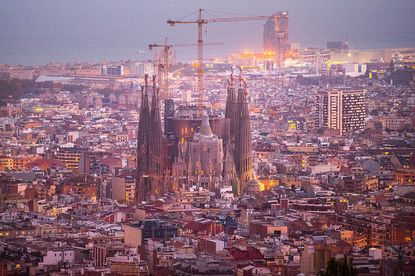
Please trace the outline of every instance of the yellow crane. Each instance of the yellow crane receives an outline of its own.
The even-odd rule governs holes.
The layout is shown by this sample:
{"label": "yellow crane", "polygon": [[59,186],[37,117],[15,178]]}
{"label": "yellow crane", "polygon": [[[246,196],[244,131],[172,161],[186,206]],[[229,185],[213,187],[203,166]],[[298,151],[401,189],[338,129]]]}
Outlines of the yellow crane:
{"label": "yellow crane", "polygon": [[198,12],[198,16],[197,20],[184,21],[178,20],[168,20],[167,23],[172,26],[174,26],[177,24],[197,24],[198,30],[198,40],[197,38],[198,53],[197,58],[198,62],[197,66],[198,72],[198,86],[199,100],[203,102],[204,94],[204,75],[203,52],[203,26],[209,23],[230,22],[236,22],[258,20],[267,20],[273,17],[271,16],[250,16],[227,18],[203,18],[202,14],[204,10],[199,8]]}
{"label": "yellow crane", "polygon": [[[162,60],[155,61],[157,69],[157,73],[158,77],[159,87],[163,86],[162,87],[161,99],[165,99],[170,97],[169,90],[169,80],[168,82],[169,65],[170,49],[173,47],[181,47],[194,46],[198,45],[193,43],[183,44],[168,44],[167,38],[165,38],[164,44],[149,44],[148,47],[149,50],[153,50],[155,48],[162,48],[163,55]],[[213,42],[209,43],[205,43],[205,45],[222,45],[225,43],[219,42]]]}

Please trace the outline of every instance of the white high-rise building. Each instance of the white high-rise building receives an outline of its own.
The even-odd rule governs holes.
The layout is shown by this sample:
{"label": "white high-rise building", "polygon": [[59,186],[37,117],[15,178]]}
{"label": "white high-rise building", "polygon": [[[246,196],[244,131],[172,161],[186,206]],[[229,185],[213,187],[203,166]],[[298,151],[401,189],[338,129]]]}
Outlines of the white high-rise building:
{"label": "white high-rise building", "polygon": [[321,128],[338,129],[340,134],[344,134],[358,130],[364,130],[365,126],[366,108],[366,91],[362,89],[332,89],[334,90],[325,91],[318,94],[316,98],[316,127]]}

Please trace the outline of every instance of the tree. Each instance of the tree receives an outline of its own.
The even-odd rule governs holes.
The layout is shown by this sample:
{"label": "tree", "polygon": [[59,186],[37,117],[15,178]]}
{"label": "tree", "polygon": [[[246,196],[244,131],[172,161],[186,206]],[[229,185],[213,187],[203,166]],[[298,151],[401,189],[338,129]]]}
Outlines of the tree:
{"label": "tree", "polygon": [[10,80],[0,80],[0,102],[6,102],[9,100],[19,100],[24,94],[35,93],[39,90],[46,88],[47,89],[53,88],[53,82],[41,82],[37,83],[33,80],[8,79]]}
{"label": "tree", "polygon": [[352,262],[345,258],[341,260],[337,261],[333,258],[332,258],[328,261],[325,272],[320,272],[320,276],[355,276],[357,275],[356,271],[353,267]]}

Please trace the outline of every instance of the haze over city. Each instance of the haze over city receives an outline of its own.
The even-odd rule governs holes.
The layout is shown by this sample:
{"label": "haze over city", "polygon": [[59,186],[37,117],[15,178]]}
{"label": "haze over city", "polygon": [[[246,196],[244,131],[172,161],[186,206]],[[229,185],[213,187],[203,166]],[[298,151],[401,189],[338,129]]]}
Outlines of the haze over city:
{"label": "haze over city", "polygon": [[[110,1],[91,0],[53,1],[47,0],[29,1],[21,0],[13,1],[1,0],[0,5],[0,62],[31,64],[40,64],[49,62],[91,60],[121,60],[150,58],[151,54],[143,55],[136,54],[139,49],[146,50],[147,42],[161,42],[165,36],[170,37],[174,43],[196,42],[196,30],[193,25],[173,28],[166,24],[167,19],[178,19],[194,12],[201,7],[212,13],[206,17],[222,17],[238,15],[269,15],[275,11],[286,10],[290,11],[290,41],[298,42],[307,47],[315,46],[320,48],[327,41],[343,40],[348,39],[352,48],[408,47],[415,43],[415,2],[411,0],[391,1],[387,0],[345,1],[318,0],[314,1],[304,0],[289,1],[261,0],[200,1],[188,0],[170,1],[158,0],[150,1],[134,0]],[[229,24],[212,24],[207,26],[206,41],[222,41],[225,45],[205,48],[209,58],[225,55],[243,48],[258,50],[262,49],[262,21],[252,21]],[[178,58],[188,61],[195,58],[196,49],[186,48],[177,52]],[[185,19],[196,19],[194,14]]]}
{"label": "haze over city", "polygon": [[0,276],[203,276],[415,276],[415,0],[358,0],[341,1],[329,0],[204,0],[147,0],[69,0],[0,1]]}

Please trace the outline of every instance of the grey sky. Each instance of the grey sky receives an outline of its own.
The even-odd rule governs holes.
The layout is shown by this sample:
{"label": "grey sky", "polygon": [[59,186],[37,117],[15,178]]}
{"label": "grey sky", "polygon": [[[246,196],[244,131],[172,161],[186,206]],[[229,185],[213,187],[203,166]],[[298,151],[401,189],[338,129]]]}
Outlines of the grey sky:
{"label": "grey sky", "polygon": [[[170,37],[173,43],[192,42],[196,41],[196,26],[191,25],[171,27],[166,24],[166,19],[178,19],[195,11],[200,7],[206,9],[216,17],[227,17],[233,14],[252,15],[268,15],[281,10],[288,10],[290,15],[289,30],[290,41],[300,42],[304,46],[324,46],[327,40],[336,40],[348,38],[354,48],[374,48],[394,46],[415,46],[415,0],[225,0],[151,0],[147,1],[135,0],[0,0],[0,63],[45,63],[49,61],[104,60],[141,59],[136,53],[138,49],[145,49],[148,43],[162,41],[165,36]],[[223,41],[225,46],[213,46],[206,49],[208,56],[225,54],[230,51],[243,49],[262,50],[262,21],[257,21],[234,23],[217,23],[208,25],[205,41]],[[178,53],[178,57],[189,59],[195,56],[196,48],[181,48]],[[227,12],[231,14],[217,13],[212,11]],[[186,19],[196,18],[194,14]]]}

